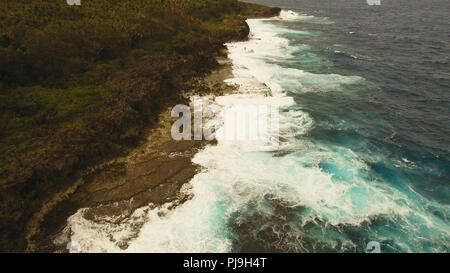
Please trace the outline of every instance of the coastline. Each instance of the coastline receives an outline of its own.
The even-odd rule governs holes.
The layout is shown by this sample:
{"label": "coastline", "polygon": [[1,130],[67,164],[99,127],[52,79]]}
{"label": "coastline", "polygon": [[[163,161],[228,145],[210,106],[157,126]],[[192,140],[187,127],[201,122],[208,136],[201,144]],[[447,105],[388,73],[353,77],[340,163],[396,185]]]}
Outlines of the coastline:
{"label": "coastline", "polygon": [[[191,153],[187,152],[190,161],[196,168],[195,174],[187,178],[176,191],[172,191],[174,198],[167,198],[164,203],[154,199],[144,199],[141,205],[131,209],[136,200],[131,199],[96,207],[83,208],[72,214],[67,220],[67,224],[53,240],[59,246],[58,251],[63,251],[69,241],[79,243],[83,252],[230,252],[236,247],[241,247],[240,242],[236,246],[232,237],[227,237],[228,229],[239,232],[235,235],[241,236],[239,231],[246,228],[238,221],[229,226],[226,220],[230,220],[229,209],[236,205],[236,198],[241,194],[242,180],[252,183],[253,179],[245,175],[251,172],[253,177],[258,177],[261,173],[256,174],[245,158],[249,155],[260,152],[259,148],[263,143],[259,141],[253,142],[230,142],[220,140],[209,145],[202,145]],[[252,104],[287,105],[291,103],[290,99],[276,89],[270,87],[245,67],[245,56],[251,52],[246,46],[254,46],[261,41],[260,32],[253,32],[249,40],[227,43],[228,57],[218,62],[226,64],[201,81],[210,82],[201,86],[221,86],[212,90],[226,90],[226,92],[214,92],[211,96],[211,89],[207,92],[189,92],[188,96],[197,95],[208,101],[207,104],[227,108],[245,102]],[[211,121],[215,124],[221,124],[221,117],[216,117]],[[244,244],[250,239],[242,236]],[[254,20],[248,20],[248,24],[253,24]],[[270,35],[263,38],[270,41]],[[171,186],[177,183],[169,182]],[[232,172],[236,167],[236,173]]]}
{"label": "coastline", "polygon": [[[140,144],[126,155],[93,167],[86,173],[68,198],[58,203],[45,218],[40,226],[39,235],[34,240],[38,252],[66,252],[65,248],[70,239],[63,240],[59,239],[59,244],[54,246],[53,241],[57,238],[66,226],[66,219],[80,209],[84,207],[86,219],[103,222],[107,219],[113,219],[117,223],[131,216],[135,210],[151,203],[155,207],[170,203],[175,207],[190,199],[193,196],[185,195],[180,191],[183,185],[191,180],[199,171],[201,167],[191,161],[192,157],[207,144],[214,144],[214,142],[200,141],[174,141],[170,135],[170,128],[175,119],[170,116],[171,106],[161,113],[157,125],[147,130],[145,138]],[[233,92],[234,88],[223,81],[231,76],[231,67],[230,60],[225,57],[218,57],[219,67],[211,71],[207,76],[192,78],[192,88],[185,92],[186,97],[195,96],[218,96]]]}
{"label": "coastline", "polygon": [[[446,55],[445,3],[440,0],[431,7],[419,2],[406,5],[401,2],[383,6],[366,4],[252,0],[203,0],[88,1],[74,5],[52,0],[35,1],[6,1],[0,13],[0,206],[0,253],[183,253],[216,254],[275,253],[447,253],[450,245],[450,180],[449,127],[444,126],[450,115],[445,112],[447,74]],[[193,269],[220,269],[220,260],[195,260],[173,261],[169,265]]]}
{"label": "coastline", "polygon": [[[86,219],[93,221],[118,223],[131,216],[138,208],[151,204],[157,208],[168,204],[172,209],[188,200],[193,196],[183,194],[181,190],[182,186],[189,181],[200,171],[201,167],[191,161],[192,157],[206,145],[206,141],[174,141],[170,135],[170,127],[175,119],[170,116],[171,106],[161,112],[155,125],[146,130],[145,137],[138,145],[123,156],[117,157],[107,162],[88,168],[68,190],[55,196],[56,200],[48,203],[29,225],[27,237],[28,243],[27,251],[36,252],[67,252],[66,246],[70,239],[70,230],[67,230],[66,222],[68,217],[83,208],[83,213]],[[203,96],[208,95],[213,97],[231,93],[235,91],[235,87],[223,82],[232,75],[231,66],[231,60],[226,57],[227,53],[224,48],[216,59],[218,66],[204,76],[190,78],[188,85],[190,87],[181,94],[184,98],[196,95]],[[248,37],[249,29],[244,19],[240,22],[245,24],[239,27],[246,30],[245,38],[239,30],[239,37],[227,37],[226,42],[244,40]],[[278,15],[280,10],[272,7],[269,12],[263,12],[245,18],[264,18]],[[125,249],[126,243],[118,243],[119,247]],[[140,227],[134,227],[136,237]]]}

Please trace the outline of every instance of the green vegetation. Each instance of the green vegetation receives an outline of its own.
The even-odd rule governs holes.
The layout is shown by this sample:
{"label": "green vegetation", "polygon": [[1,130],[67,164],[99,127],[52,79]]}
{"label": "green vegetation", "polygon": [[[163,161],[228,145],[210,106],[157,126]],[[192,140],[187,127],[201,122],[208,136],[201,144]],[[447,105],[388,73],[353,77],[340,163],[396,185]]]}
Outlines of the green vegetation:
{"label": "green vegetation", "polygon": [[201,22],[212,18],[219,19],[224,15],[237,13],[241,6],[236,0],[115,0],[83,0],[81,6],[68,6],[65,0],[20,0],[12,1],[2,0],[0,15],[0,80],[5,84],[20,84],[38,82],[50,78],[55,78],[81,73],[91,69],[95,63],[128,55],[133,48],[140,47],[142,42],[150,38],[156,41],[165,41],[170,42],[179,34],[191,32],[199,33],[203,31]]}
{"label": "green vegetation", "polygon": [[190,78],[208,71],[216,65],[215,56],[219,54],[223,42],[247,37],[248,31],[242,15],[263,16],[276,14],[279,10],[231,0],[81,0],[81,6],[69,6],[65,0],[0,0],[0,239],[0,251],[19,251],[27,248],[25,237],[29,220],[52,195],[65,188],[69,187],[78,173],[87,167],[122,153],[129,146],[135,145],[141,135],[143,128],[155,122],[161,110],[177,101],[182,100],[180,93]]}
{"label": "green vegetation", "polygon": [[224,31],[226,27],[220,23],[222,18],[236,14],[242,7],[236,0],[178,0],[83,0],[81,6],[69,6],[65,0],[19,0],[13,1],[1,0],[0,19],[0,104],[1,118],[0,174],[7,170],[8,159],[14,158],[46,134],[42,127],[50,127],[54,129],[64,123],[74,122],[81,117],[86,107],[97,102],[113,91],[105,86],[105,82],[115,72],[133,65],[141,59],[159,53],[169,54],[175,47],[182,47],[200,40],[213,33]]}

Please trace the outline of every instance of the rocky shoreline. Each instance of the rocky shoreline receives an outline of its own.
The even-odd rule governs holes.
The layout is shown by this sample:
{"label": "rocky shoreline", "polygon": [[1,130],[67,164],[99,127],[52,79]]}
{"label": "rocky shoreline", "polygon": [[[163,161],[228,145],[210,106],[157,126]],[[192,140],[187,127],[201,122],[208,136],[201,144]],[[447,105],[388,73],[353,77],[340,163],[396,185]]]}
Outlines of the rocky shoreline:
{"label": "rocky shoreline", "polygon": [[[106,219],[114,219],[115,224],[125,221],[137,209],[150,203],[157,207],[170,202],[175,207],[190,199],[190,195],[184,195],[180,190],[183,185],[191,180],[194,175],[199,171],[199,167],[190,160],[200,148],[213,142],[199,141],[174,141],[170,134],[172,124],[177,119],[170,117],[171,107],[167,107],[160,115],[157,125],[147,131],[145,139],[134,149],[125,156],[117,158],[108,162],[91,168],[83,176],[73,192],[68,194],[68,198],[58,203],[46,216],[41,225],[37,236],[32,241],[37,252],[67,252],[65,247],[70,240],[70,230],[65,230],[67,218],[81,208],[86,208],[83,215],[87,219],[94,222],[102,222]],[[231,65],[226,57],[222,56],[217,59],[220,66],[204,77],[197,77],[192,79],[191,88],[184,93],[186,97],[207,95],[218,96],[233,92],[234,88],[223,81],[231,76]],[[126,249],[126,244],[120,246]],[[64,233],[62,239],[60,233]]]}
{"label": "rocky shoreline", "polygon": [[198,167],[191,162],[191,157],[206,144],[201,141],[173,141],[170,136],[170,127],[174,119],[170,117],[170,109],[178,103],[186,104],[188,95],[222,94],[232,89],[222,81],[232,73],[222,43],[247,39],[249,28],[245,21],[246,18],[269,17],[278,15],[281,9],[249,4],[248,9],[237,17],[223,20],[227,30],[218,32],[207,40],[195,40],[178,49],[175,45],[173,54],[157,56],[142,60],[138,65],[111,75],[106,84],[118,93],[87,109],[81,124],[60,133],[56,133],[43,140],[51,149],[42,154],[17,159],[14,173],[10,173],[1,184],[0,201],[2,205],[0,212],[0,252],[66,252],[64,244],[56,245],[52,242],[64,228],[68,217],[81,208],[89,208],[85,216],[91,219],[118,216],[125,217],[141,206],[152,203],[158,206],[168,202],[183,203],[190,196],[180,196],[180,188],[197,173]]}

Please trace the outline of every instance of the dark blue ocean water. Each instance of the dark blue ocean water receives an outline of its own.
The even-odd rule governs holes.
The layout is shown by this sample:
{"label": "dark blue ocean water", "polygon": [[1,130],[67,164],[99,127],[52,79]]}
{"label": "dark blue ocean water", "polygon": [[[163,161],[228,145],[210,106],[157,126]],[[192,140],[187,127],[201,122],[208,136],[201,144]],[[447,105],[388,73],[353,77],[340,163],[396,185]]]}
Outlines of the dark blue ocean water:
{"label": "dark blue ocean water", "polygon": [[[365,0],[281,0],[277,1],[250,1],[279,7],[306,16],[299,20],[279,20],[267,23],[285,29],[279,35],[289,40],[290,46],[300,48],[293,58],[270,61],[282,67],[298,69],[318,75],[331,74],[346,76],[359,76],[365,80],[356,82],[324,80],[318,77],[301,77],[302,88],[285,86],[286,91],[314,121],[314,126],[304,138],[319,146],[336,151],[329,159],[320,158],[319,167],[336,179],[350,184],[362,177],[368,183],[383,183],[407,197],[397,205],[413,210],[409,214],[417,213],[417,217],[388,216],[382,213],[372,215],[359,225],[328,225],[320,220],[302,227],[303,251],[364,251],[365,243],[371,240],[381,241],[383,251],[450,251],[450,241],[450,71],[449,61],[450,49],[450,2],[443,0],[422,1],[412,0],[381,0],[381,6],[369,6]],[[264,243],[255,236],[240,235],[240,239],[248,242],[238,244],[235,250],[289,251],[294,249],[280,243]],[[261,220],[249,219],[247,225],[256,226],[273,222],[272,229],[263,231],[260,238],[279,240],[273,233],[282,226],[292,228],[281,223],[278,215],[269,219]],[[339,150],[349,151],[366,164],[366,170],[357,174],[353,173],[354,165]],[[308,208],[302,207],[279,212],[289,218]],[[355,244],[350,247],[342,246],[346,240]],[[247,229],[240,228],[240,233],[248,233]]]}
{"label": "dark blue ocean water", "polygon": [[[219,141],[216,145],[208,145],[193,157],[193,162],[201,166],[201,171],[181,190],[193,197],[174,209],[168,205],[158,208],[151,206],[137,210],[128,224],[100,225],[84,218],[82,209],[68,219],[73,240],[80,242],[83,251],[122,251],[112,237],[127,240],[131,252],[363,252],[371,241],[379,242],[381,252],[450,252],[450,68],[448,62],[450,50],[449,1],[445,0],[420,1],[412,0],[381,0],[381,6],[368,6],[365,0],[262,0],[255,2],[284,8],[278,18],[247,20],[251,30],[250,40],[228,44],[229,56],[233,63],[233,83],[237,84],[242,92],[216,97],[214,102],[225,107],[242,103],[280,105],[280,144],[276,151],[262,151],[247,143]],[[130,240],[126,230],[135,230],[134,220],[142,227],[137,238]]]}

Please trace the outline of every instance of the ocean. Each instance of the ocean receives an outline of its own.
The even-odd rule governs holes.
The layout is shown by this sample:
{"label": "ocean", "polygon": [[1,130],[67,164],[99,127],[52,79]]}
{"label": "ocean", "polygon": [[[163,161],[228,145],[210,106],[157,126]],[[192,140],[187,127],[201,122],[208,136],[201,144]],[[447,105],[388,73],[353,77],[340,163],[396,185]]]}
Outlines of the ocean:
{"label": "ocean", "polygon": [[128,242],[127,252],[366,252],[369,242],[378,242],[381,252],[450,252],[450,67],[448,61],[450,50],[450,3],[445,0],[418,1],[414,0],[381,0],[381,5],[368,5],[365,0],[314,0],[296,1],[252,1],[284,9],[277,18],[247,20],[251,33],[248,41],[227,44],[233,67],[233,77],[227,81],[238,86],[241,92],[216,98],[214,103],[226,108],[243,101],[280,106],[280,145],[277,151],[262,151],[250,143],[220,141],[215,145],[209,145],[193,157],[193,162],[202,166],[202,170],[182,189],[193,198],[172,210],[169,204],[161,208],[145,207],[137,210],[127,223],[115,226],[90,222],[82,217],[82,209],[67,220],[72,231],[71,239],[80,243],[83,251],[123,251],[110,240],[111,236],[117,239],[129,236],[134,223],[143,223],[139,235]]}

